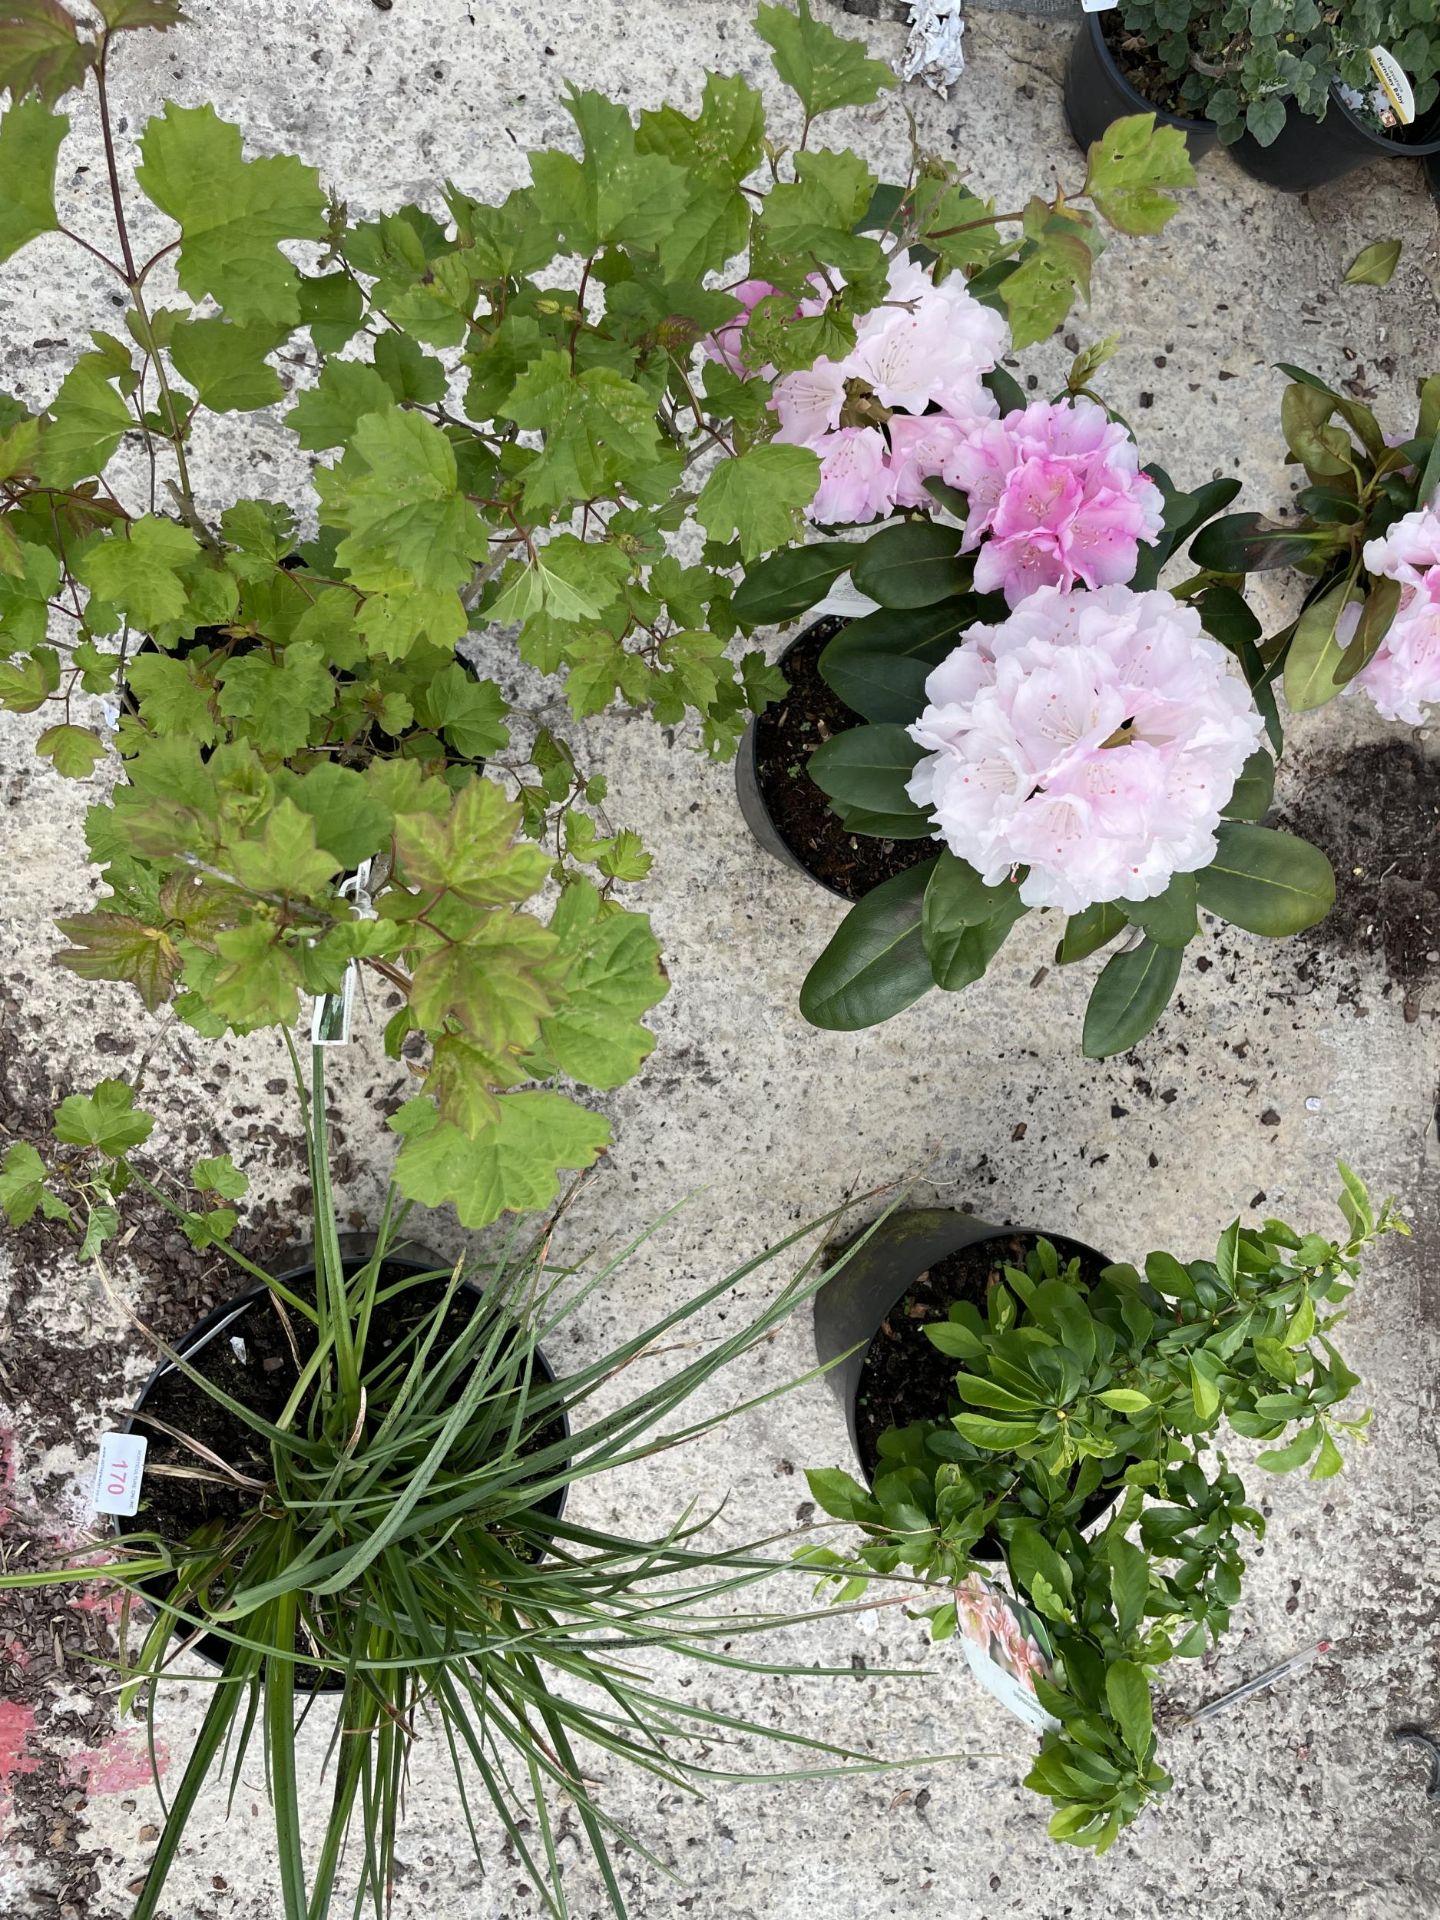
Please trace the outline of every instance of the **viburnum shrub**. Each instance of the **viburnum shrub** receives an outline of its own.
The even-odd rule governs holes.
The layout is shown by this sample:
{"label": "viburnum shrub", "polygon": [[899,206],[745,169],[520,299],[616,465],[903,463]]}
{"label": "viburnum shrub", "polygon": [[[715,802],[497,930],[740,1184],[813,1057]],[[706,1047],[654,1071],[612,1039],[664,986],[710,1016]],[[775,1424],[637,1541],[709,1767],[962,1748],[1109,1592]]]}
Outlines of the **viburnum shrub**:
{"label": "viburnum shrub", "polygon": [[1281,422],[1290,460],[1302,468],[1307,483],[1295,496],[1300,518],[1274,523],[1252,513],[1227,516],[1204,530],[1191,549],[1193,558],[1216,572],[1233,574],[1289,566],[1315,579],[1301,614],[1260,648],[1267,681],[1280,681],[1290,711],[1316,710],[1352,685],[1365,691],[1384,718],[1420,726],[1440,700],[1440,517],[1435,500],[1440,481],[1440,374],[1417,382],[1419,409],[1413,433],[1387,437],[1369,406],[1334,390],[1300,367],[1282,366],[1290,378],[1282,399]]}
{"label": "viburnum shrub", "polygon": [[1377,1213],[1358,1178],[1342,1166],[1345,1237],[1337,1242],[1269,1219],[1256,1229],[1230,1225],[1211,1259],[1182,1263],[1169,1253],[1151,1253],[1143,1268],[1113,1264],[1086,1284],[1077,1258],[1063,1267],[1052,1244],[1036,1239],[1021,1267],[997,1257],[982,1310],[965,1300],[923,1330],[936,1349],[958,1361],[952,1405],[881,1436],[873,1488],[832,1467],[807,1474],[813,1498],[831,1516],[863,1527],[868,1543],[852,1554],[816,1546],[801,1555],[848,1602],[874,1578],[909,1568],[935,1596],[925,1613],[936,1641],[953,1636],[976,1575],[994,1577],[996,1562],[974,1551],[983,1540],[996,1543],[1009,1588],[1042,1618],[1053,1649],[1053,1671],[1035,1680],[1037,1702],[1054,1719],[1025,1783],[1053,1801],[1052,1836],[1102,1852],[1170,1780],[1158,1762],[1151,1685],[1170,1659],[1201,1656],[1228,1626],[1244,1572],[1243,1534],[1262,1535],[1266,1526],[1220,1446],[1222,1427],[1264,1446],[1255,1464],[1277,1474],[1308,1466],[1312,1480],[1332,1477],[1344,1464],[1336,1437],[1363,1438],[1370,1417],[1341,1411],[1357,1382],[1330,1338],[1359,1270],[1360,1255],[1382,1233],[1409,1231],[1388,1200]]}
{"label": "viburnum shrub", "polygon": [[1064,967],[1124,936],[1124,945],[1099,972],[1085,1017],[1084,1052],[1102,1057],[1130,1048],[1158,1022],[1179,980],[1185,947],[1201,935],[1200,909],[1258,935],[1284,937],[1318,921],[1334,901],[1334,876],[1324,855],[1300,838],[1264,826],[1282,737],[1255,619],[1225,568],[1197,573],[1168,593],[1156,585],[1162,568],[1240,489],[1230,478],[1181,493],[1159,467],[1142,468],[1127,429],[1107,414],[1088,386],[1108,343],[1078,356],[1063,394],[1030,405],[1003,369],[1002,418],[976,421],[940,452],[940,470],[923,482],[929,512],[905,513],[861,544],[837,541],[768,557],[751,570],[738,598],[787,619],[818,603],[844,573],[873,608],[827,643],[818,672],[861,722],[816,743],[804,766],[849,834],[889,842],[939,840],[936,856],[885,878],[852,908],[808,975],[799,1004],[813,1025],[852,1031],[906,1009],[932,986],[958,992],[980,979],[1021,917],[1032,908],[1066,915],[1054,958]]}
{"label": "viburnum shrub", "polygon": [[1271,145],[1285,124],[1288,101],[1311,118],[1324,120],[1335,87],[1361,116],[1380,126],[1373,102],[1379,90],[1368,52],[1379,45],[1390,52],[1413,82],[1417,115],[1427,112],[1440,90],[1440,29],[1431,0],[1205,0],[1122,0],[1120,14],[1126,33],[1142,38],[1176,89],[1175,110],[1212,119],[1227,145],[1247,132],[1263,146]]}
{"label": "viburnum shrub", "polygon": [[[650,865],[639,836],[603,817],[604,786],[554,731],[510,714],[498,686],[456,656],[459,643],[560,676],[576,717],[624,699],[723,758],[779,681],[756,650],[731,660],[730,637],[766,616],[733,603],[734,568],[799,535],[821,477],[817,452],[779,437],[771,388],[820,357],[845,358],[879,314],[908,320],[890,280],[905,246],[922,237],[956,279],[945,304],[984,301],[990,335],[1038,339],[1065,318],[1110,225],[1146,233],[1172,211],[1162,187],[1192,178],[1179,146],[1141,120],[1112,130],[1090,157],[1087,210],[1060,192],[1013,215],[1010,236],[943,163],[920,159],[906,188],[885,189],[858,155],[809,145],[817,117],[877,98],[895,76],[801,9],[762,5],[757,24],[803,116],[795,150],[769,138],[760,95],[739,77],[708,75],[699,112],[632,111],[587,91],[569,95],[580,150],[534,153],[530,184],[492,205],[447,184],[428,203],[360,220],[294,156],[246,157],[242,132],[206,108],[167,106],[140,129],[132,172],[110,105],[111,68],[126,31],[177,24],[177,0],[102,0],[93,30],[52,0],[0,0],[0,260],[45,234],[64,235],[110,275],[122,306],[39,411],[0,397],[0,705],[47,717],[36,746],[63,773],[84,777],[109,755],[83,696],[111,699],[121,782],[88,816],[88,845],[109,886],[95,910],[66,919],[64,964],[88,978],[127,981],[207,1034],[293,1022],[302,996],[338,992],[354,964],[404,998],[385,1035],[415,1063],[419,1093],[398,1116],[400,1190],[476,1225],[553,1196],[557,1168],[589,1165],[609,1137],[605,1120],[541,1084],[557,1076],[604,1090],[633,1076],[654,1042],[639,1020],[666,988],[649,924],[612,897]],[[201,497],[191,467],[213,417],[273,407],[294,383],[282,427],[317,461],[314,502]],[[105,218],[56,207],[55,179],[69,120],[55,103],[82,88],[104,134]]]}

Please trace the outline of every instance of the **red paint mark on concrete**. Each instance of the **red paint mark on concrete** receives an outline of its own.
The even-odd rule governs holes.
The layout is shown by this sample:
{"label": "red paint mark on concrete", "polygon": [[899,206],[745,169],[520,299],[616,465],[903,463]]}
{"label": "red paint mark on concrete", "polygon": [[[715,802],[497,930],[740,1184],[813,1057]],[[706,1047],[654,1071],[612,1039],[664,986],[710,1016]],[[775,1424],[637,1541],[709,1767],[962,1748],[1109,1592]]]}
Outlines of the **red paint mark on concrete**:
{"label": "red paint mark on concrete", "polygon": [[25,1752],[26,1741],[35,1724],[35,1716],[31,1708],[20,1703],[0,1700],[0,1787],[14,1775],[33,1772],[39,1765],[39,1759]]}
{"label": "red paint mark on concrete", "polygon": [[28,1651],[19,1639],[13,1638],[0,1647],[0,1656],[6,1666],[21,1670],[27,1667],[31,1657]]}
{"label": "red paint mark on concrete", "polygon": [[[66,1779],[83,1786],[90,1794],[128,1792],[149,1786],[154,1778],[147,1739],[143,1729],[127,1728],[114,1732],[94,1751],[73,1755],[65,1762]],[[162,1775],[169,1765],[169,1752],[164,1743],[157,1740],[155,1747],[156,1770]]]}

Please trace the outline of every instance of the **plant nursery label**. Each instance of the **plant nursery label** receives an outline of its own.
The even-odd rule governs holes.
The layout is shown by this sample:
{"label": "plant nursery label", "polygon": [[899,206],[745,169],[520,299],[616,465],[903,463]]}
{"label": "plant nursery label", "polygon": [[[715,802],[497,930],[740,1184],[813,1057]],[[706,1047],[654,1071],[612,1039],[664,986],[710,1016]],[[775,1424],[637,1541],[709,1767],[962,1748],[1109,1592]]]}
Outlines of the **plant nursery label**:
{"label": "plant nursery label", "polygon": [[1369,61],[1382,90],[1399,122],[1407,126],[1413,123],[1415,116],[1414,94],[1409,79],[1395,58],[1386,48],[1376,46],[1369,51]]}
{"label": "plant nursery label", "polygon": [[142,1435],[108,1432],[102,1435],[93,1493],[93,1505],[98,1512],[133,1517],[138,1507],[147,1441]]}
{"label": "plant nursery label", "polygon": [[1082,0],[1082,7],[1085,12],[1092,13],[1106,10],[1119,4],[1119,0]]}
{"label": "plant nursery label", "polygon": [[1044,1625],[1027,1607],[977,1574],[970,1574],[955,1592],[957,1627],[967,1664],[982,1686],[1028,1726],[1042,1733],[1060,1725],[1037,1701],[1033,1686],[1037,1675],[1048,1679],[1052,1671],[1052,1651]]}

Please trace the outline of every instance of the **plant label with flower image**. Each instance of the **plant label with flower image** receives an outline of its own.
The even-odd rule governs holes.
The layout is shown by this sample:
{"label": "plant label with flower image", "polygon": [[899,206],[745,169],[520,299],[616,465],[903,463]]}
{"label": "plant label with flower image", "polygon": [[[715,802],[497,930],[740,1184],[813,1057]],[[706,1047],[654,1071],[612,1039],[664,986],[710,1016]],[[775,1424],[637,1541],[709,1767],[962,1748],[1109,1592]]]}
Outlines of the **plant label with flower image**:
{"label": "plant label with flower image", "polygon": [[101,1513],[133,1517],[138,1508],[147,1440],[141,1435],[108,1431],[101,1438],[92,1498],[93,1507]]}
{"label": "plant label with flower image", "polygon": [[1051,1678],[1052,1652],[1044,1625],[1027,1607],[979,1575],[971,1573],[954,1592],[958,1632],[968,1667],[982,1686],[1028,1726],[1041,1733],[1059,1728],[1060,1723],[1041,1706],[1034,1693],[1035,1676]]}
{"label": "plant label with flower image", "polygon": [[1369,50],[1369,62],[1392,112],[1399,124],[1409,126],[1415,120],[1415,102],[1413,89],[1408,77],[1395,58],[1386,48],[1377,46]]}

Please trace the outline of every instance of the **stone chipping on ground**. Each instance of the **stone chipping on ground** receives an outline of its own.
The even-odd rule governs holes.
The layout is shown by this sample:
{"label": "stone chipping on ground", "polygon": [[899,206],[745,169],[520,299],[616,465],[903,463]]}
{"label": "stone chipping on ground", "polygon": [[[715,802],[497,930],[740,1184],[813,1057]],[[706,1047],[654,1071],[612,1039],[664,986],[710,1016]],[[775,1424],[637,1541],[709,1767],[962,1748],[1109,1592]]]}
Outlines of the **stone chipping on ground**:
{"label": "stone chipping on ground", "polygon": [[[1411,1205],[1416,1239],[1388,1245],[1354,1298],[1344,1343],[1377,1409],[1373,1440],[1334,1482],[1264,1481],[1268,1531],[1224,1645],[1166,1679],[1169,1718],[1323,1636],[1335,1650],[1306,1674],[1166,1743],[1177,1791],[1098,1862],[1046,1840],[1043,1806],[1021,1788],[1029,1739],[920,1628],[896,1615],[806,1625],[775,1657],[853,1670],[846,1682],[706,1674],[695,1694],[882,1755],[966,1754],[852,1781],[717,1787],[695,1800],[595,1759],[611,1811],[675,1870],[673,1883],[630,1855],[620,1873],[634,1919],[1033,1920],[1414,1920],[1440,1912],[1440,1826],[1421,1753],[1389,1742],[1395,1726],[1440,1726],[1437,1156],[1436,739],[1384,727],[1356,695],[1297,726],[1277,805],[1328,848],[1341,878],[1342,912],[1300,943],[1212,932],[1159,1030],[1130,1056],[1093,1064],[1078,1049],[1089,968],[1050,972],[1052,934],[1027,920],[985,982],[955,1002],[933,996],[870,1034],[815,1033],[796,1012],[799,983],[842,908],[759,852],[740,824],[729,774],[643,722],[609,717],[582,729],[591,764],[610,775],[613,817],[640,828],[657,859],[645,893],[674,981],[646,1072],[608,1100],[616,1143],[568,1216],[567,1248],[612,1248],[685,1193],[694,1197],[564,1342],[561,1368],[865,1184],[914,1176],[923,1195],[1073,1235],[1125,1259],[1162,1244],[1194,1257],[1242,1206],[1328,1225],[1337,1154]],[[362,214],[434,193],[442,177],[491,199],[524,181],[526,149],[570,136],[560,97],[565,78],[639,105],[696,102],[706,66],[746,74],[785,113],[743,0],[424,0],[317,7],[308,0],[191,0],[191,27],[126,47],[113,75],[126,147],[161,100],[214,101],[260,151],[297,150]],[[1373,399],[1385,427],[1398,428],[1438,337],[1436,212],[1411,168],[1378,170],[1298,202],[1261,190],[1217,154],[1163,237],[1112,242],[1073,334],[1121,334],[1106,391],[1179,483],[1240,473],[1255,511],[1287,499],[1275,361],[1299,361]],[[0,721],[0,840],[8,886],[0,1028],[0,1139],[35,1129],[59,1094],[148,1058],[157,1157],[174,1170],[228,1146],[255,1182],[245,1247],[264,1254],[303,1237],[303,1161],[276,1038],[210,1043],[156,1025],[123,989],[85,984],[48,966],[51,919],[92,897],[79,830],[87,795],[35,759],[31,719]],[[0,1606],[0,1915],[123,1920],[162,1818],[145,1774],[143,1724],[119,1724],[101,1651],[113,1630],[102,1599],[32,1598]],[[118,1260],[110,1295],[38,1229],[7,1237],[0,1254],[0,1554],[77,1532],[96,1435],[125,1405],[149,1360],[127,1313],[173,1335],[227,1290],[223,1265],[148,1223]],[[1002,204],[1082,173],[1063,126],[1059,90],[1071,24],[979,11],[969,18],[966,72],[948,103],[911,89],[919,136]],[[814,1383],[705,1441],[576,1499],[578,1516],[658,1531],[693,1497],[733,1489],[720,1526],[733,1541],[812,1520],[799,1468],[848,1463],[842,1415]],[[394,1920],[508,1920],[538,1910],[513,1853],[487,1830],[488,1874],[473,1867],[443,1755],[430,1738],[416,1754]],[[223,1787],[203,1795],[170,1888],[175,1920],[273,1920],[279,1901],[256,1747],[227,1822]],[[104,291],[47,239],[0,273],[0,386],[39,405],[103,312]],[[341,1206],[355,1225],[375,1216],[404,1068],[383,1058],[374,1003],[336,1074]],[[268,415],[228,424],[199,461],[198,486],[218,506],[235,477],[304,504],[308,470]],[[827,123],[892,178],[908,156],[903,104],[893,98]],[[172,1783],[207,1699],[198,1667],[161,1699],[154,1733]],[[736,1401],[811,1364],[807,1326],[796,1321],[756,1355]],[[1342,269],[1363,244],[1403,234],[1407,251],[1390,289],[1340,288]],[[562,1821],[574,1913],[599,1916],[603,1892]],[[99,173],[76,169],[63,188],[82,218],[98,217]],[[894,61],[904,25],[838,20]],[[1055,381],[1073,346],[1028,356],[1037,388]],[[454,1253],[463,1236],[442,1218],[423,1237]],[[1289,602],[1267,581],[1261,610],[1273,628]],[[318,1769],[325,1734],[306,1732],[303,1764]],[[752,1279],[731,1316],[774,1283]]]}

